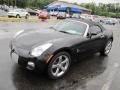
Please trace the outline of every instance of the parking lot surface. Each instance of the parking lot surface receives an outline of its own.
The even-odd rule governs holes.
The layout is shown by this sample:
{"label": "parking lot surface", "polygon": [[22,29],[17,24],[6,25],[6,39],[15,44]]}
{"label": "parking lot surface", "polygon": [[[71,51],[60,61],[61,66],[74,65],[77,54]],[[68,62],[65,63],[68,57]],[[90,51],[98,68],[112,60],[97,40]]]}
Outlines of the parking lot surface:
{"label": "parking lot surface", "polygon": [[9,43],[15,33],[20,30],[25,29],[25,30],[30,29],[35,29],[39,30],[39,28],[46,28],[56,23],[56,22],[10,22],[0,22],[0,90],[120,90],[120,85],[119,87],[120,79],[120,33],[120,26],[119,24],[114,26],[110,25],[104,25],[106,29],[111,30],[113,30],[114,34],[114,40],[112,49],[108,57],[100,56],[99,54],[91,55],[83,59],[78,60],[77,62],[72,65],[68,73],[62,78],[58,80],[50,80],[43,75],[30,72],[24,69],[23,69],[13,62],[10,58],[9,51],[10,53],[9,47]]}

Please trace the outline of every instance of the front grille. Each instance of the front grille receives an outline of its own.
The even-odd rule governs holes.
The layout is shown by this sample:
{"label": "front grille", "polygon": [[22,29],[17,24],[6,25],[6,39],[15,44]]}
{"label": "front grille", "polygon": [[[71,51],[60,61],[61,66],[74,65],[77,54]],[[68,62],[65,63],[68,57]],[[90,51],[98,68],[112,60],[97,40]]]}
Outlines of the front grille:
{"label": "front grille", "polygon": [[26,58],[19,56],[18,63],[21,65],[26,67],[28,61],[33,61],[35,64],[36,62],[35,58]]}
{"label": "front grille", "polygon": [[31,61],[35,63],[35,70],[39,70],[37,71],[42,72],[45,70],[46,66],[47,65],[43,62],[39,60],[36,59],[38,58],[25,58],[20,56],[18,60],[18,64],[25,68],[27,67],[28,60],[29,61]]}
{"label": "front grille", "polygon": [[23,66],[24,67],[26,67],[27,63],[29,60],[29,59],[24,58],[20,56],[19,55],[18,64],[19,64]]}

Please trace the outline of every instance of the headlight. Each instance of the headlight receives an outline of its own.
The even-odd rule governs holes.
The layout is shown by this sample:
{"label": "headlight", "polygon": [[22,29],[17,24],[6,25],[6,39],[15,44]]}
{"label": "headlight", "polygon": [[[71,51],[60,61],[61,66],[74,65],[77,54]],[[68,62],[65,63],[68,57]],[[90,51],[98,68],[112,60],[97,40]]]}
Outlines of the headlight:
{"label": "headlight", "polygon": [[21,33],[25,31],[23,30],[18,31],[15,35],[14,38],[21,34]]}
{"label": "headlight", "polygon": [[41,55],[43,52],[50,48],[53,44],[51,43],[46,43],[48,44],[44,44],[35,48],[31,51],[31,55],[36,57]]}

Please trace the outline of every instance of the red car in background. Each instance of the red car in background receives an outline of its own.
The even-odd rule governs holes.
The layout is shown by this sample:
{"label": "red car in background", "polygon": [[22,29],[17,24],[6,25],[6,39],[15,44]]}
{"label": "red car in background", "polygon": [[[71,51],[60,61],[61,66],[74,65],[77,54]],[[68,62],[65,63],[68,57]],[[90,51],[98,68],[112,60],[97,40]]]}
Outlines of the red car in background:
{"label": "red car in background", "polygon": [[50,15],[49,14],[47,11],[43,11],[39,13],[38,16],[39,19],[50,19]]}

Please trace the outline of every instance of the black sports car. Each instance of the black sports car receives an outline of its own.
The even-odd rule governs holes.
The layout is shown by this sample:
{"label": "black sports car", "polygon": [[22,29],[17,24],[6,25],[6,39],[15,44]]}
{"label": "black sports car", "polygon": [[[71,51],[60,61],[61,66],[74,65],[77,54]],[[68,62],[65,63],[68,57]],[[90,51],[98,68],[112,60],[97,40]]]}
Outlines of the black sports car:
{"label": "black sports car", "polygon": [[63,76],[68,70],[70,66],[72,60],[77,59],[77,58],[82,56],[88,54],[99,52],[103,55],[108,55],[111,49],[113,40],[113,33],[109,30],[105,30],[104,27],[97,23],[91,22],[93,21],[81,20],[71,19],[67,19],[62,21],[61,21],[54,26],[44,30],[43,29],[37,30],[27,30],[19,31],[14,37],[10,44],[11,52],[11,58],[17,61],[17,63],[26,68],[30,70],[44,71],[46,70],[49,77],[53,79],[57,79]]}

